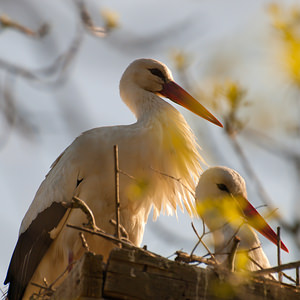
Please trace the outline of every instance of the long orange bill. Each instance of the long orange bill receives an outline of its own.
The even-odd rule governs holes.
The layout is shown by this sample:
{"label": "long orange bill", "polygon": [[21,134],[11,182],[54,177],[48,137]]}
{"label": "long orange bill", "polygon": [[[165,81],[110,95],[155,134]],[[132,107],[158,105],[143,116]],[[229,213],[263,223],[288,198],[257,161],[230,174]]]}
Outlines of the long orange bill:
{"label": "long orange bill", "polygon": [[[277,241],[278,237],[277,235],[268,224],[265,220],[251,204],[247,199],[243,198],[241,198],[240,203],[244,214],[246,218],[249,225],[251,226],[276,245],[277,245]],[[283,242],[281,242],[280,245],[281,249],[287,252],[289,252],[288,248],[287,248]]]}
{"label": "long orange bill", "polygon": [[211,113],[194,98],[187,92],[173,81],[171,81],[164,84],[163,89],[158,93],[161,95],[165,97],[186,108],[197,115],[221,127],[223,127],[223,126]]}

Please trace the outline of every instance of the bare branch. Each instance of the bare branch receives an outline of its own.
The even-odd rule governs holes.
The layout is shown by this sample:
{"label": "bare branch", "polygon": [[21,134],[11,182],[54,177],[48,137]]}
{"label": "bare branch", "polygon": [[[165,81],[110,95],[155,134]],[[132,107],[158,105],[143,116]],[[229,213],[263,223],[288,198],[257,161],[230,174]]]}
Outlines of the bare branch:
{"label": "bare branch", "polygon": [[83,233],[81,232],[79,232],[79,235],[81,239],[83,248],[88,252],[90,251],[89,248],[89,246],[87,242]]}
{"label": "bare branch", "polygon": [[[280,229],[279,225],[277,228],[277,263],[279,267],[281,264],[281,254],[280,250],[281,246]],[[282,282],[282,274],[279,270],[278,274],[278,278],[279,282]]]}
{"label": "bare branch", "polygon": [[95,26],[93,21],[89,13],[86,8],[85,3],[84,5],[83,1],[77,1],[77,4],[76,2],[79,11],[82,22],[84,26],[87,30],[90,33],[98,37],[105,37],[107,34],[107,32],[103,27]]}
{"label": "bare branch", "polygon": [[65,225],[70,228],[71,228],[89,233],[95,235],[102,237],[116,244],[117,244],[121,243],[122,245],[123,246],[131,248],[139,248],[135,246],[134,246],[130,240],[127,240],[123,238],[119,239],[118,239],[112,235],[106,233],[100,229],[100,231],[96,231],[86,228],[70,224]]}
{"label": "bare branch", "polygon": [[31,82],[42,85],[46,87],[52,86],[52,87],[62,82],[62,78],[63,79],[71,64],[79,50],[83,37],[83,30],[78,29],[75,37],[66,51],[55,59],[53,63],[46,67],[34,70],[31,70],[7,61],[0,59],[0,69],[4,69],[15,76],[19,76]]}
{"label": "bare branch", "polygon": [[[129,237],[129,236],[125,228],[122,224],[119,224],[120,229],[122,237],[125,237],[123,238],[128,239]],[[117,223],[116,222],[114,219],[111,219],[109,220],[112,225],[115,226],[116,226]]]}
{"label": "bare branch", "polygon": [[115,235],[119,240],[120,238],[120,207],[119,188],[119,169],[118,150],[118,145],[114,145],[114,160],[115,178],[115,206],[116,224],[116,228]]}
{"label": "bare branch", "polygon": [[177,178],[173,176],[160,171],[155,169],[151,167],[152,170],[163,176],[167,177],[180,183],[193,197],[195,200],[195,192],[193,191],[189,188],[183,183],[182,182],[180,178]]}
{"label": "bare branch", "polygon": [[75,196],[73,196],[72,201],[69,203],[65,202],[61,203],[67,208],[71,208],[72,209],[77,208],[82,210],[82,211],[86,216],[88,220],[88,223],[84,224],[83,225],[93,230],[97,230],[101,231],[102,230],[98,228],[96,224],[94,216],[91,210],[85,202],[79,198]]}
{"label": "bare branch", "polygon": [[29,36],[37,38],[40,38],[46,35],[49,31],[49,25],[45,23],[41,25],[38,29],[39,30],[34,31],[9,18],[9,17],[5,15],[1,15],[0,18],[0,26],[3,28],[7,28],[14,29]]}
{"label": "bare branch", "polygon": [[216,261],[199,256],[195,255],[191,255],[182,251],[179,251],[179,250],[174,253],[178,256],[175,259],[175,261],[189,263],[193,263],[195,262],[200,263],[204,263],[207,265],[216,265]]}
{"label": "bare branch", "polygon": [[240,242],[241,241],[239,237],[235,236],[234,235],[233,244],[230,253],[228,257],[227,264],[228,269],[232,272],[234,272],[235,268],[235,261],[237,250],[239,246]]}
{"label": "bare branch", "polygon": [[274,273],[285,270],[293,269],[299,267],[300,267],[300,261],[296,261],[296,262],[289,263],[274,267],[260,270],[254,271],[251,273],[254,275],[262,275],[267,274]]}
{"label": "bare branch", "polygon": [[198,243],[198,245],[200,241],[210,255],[212,259],[216,262],[217,262],[217,261],[215,257],[208,247],[203,240],[203,236],[199,236],[199,235],[195,227],[194,226],[193,221],[191,224],[193,229],[199,240]]}

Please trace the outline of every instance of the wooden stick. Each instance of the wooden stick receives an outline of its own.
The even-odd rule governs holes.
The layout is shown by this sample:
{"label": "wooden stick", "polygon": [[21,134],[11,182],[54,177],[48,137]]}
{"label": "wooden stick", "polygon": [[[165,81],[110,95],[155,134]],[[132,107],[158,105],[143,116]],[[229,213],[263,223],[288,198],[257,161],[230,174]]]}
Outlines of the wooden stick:
{"label": "wooden stick", "polygon": [[200,263],[204,263],[208,265],[216,265],[216,262],[210,259],[205,258],[200,256],[195,255],[191,255],[185,252],[179,250],[174,253],[178,256],[175,259],[175,261],[189,263],[197,262]]}
{"label": "wooden stick", "polygon": [[[198,245],[200,241],[210,255],[212,259],[216,262],[217,262],[217,261],[214,255],[210,250],[203,240],[202,237],[203,239],[203,235],[201,238],[197,231],[192,221],[191,223],[192,227],[199,240],[197,244]],[[194,249],[193,250],[194,252]]]}
{"label": "wooden stick", "polygon": [[88,222],[82,225],[89,227],[93,230],[101,230],[97,227],[94,216],[91,210],[87,204],[77,196],[73,196],[72,201],[70,202],[62,202],[62,205],[67,208],[75,209],[79,209],[86,215]]}
{"label": "wooden stick", "polygon": [[238,236],[234,236],[233,243],[230,253],[228,257],[228,269],[232,272],[234,272],[235,268],[235,261],[237,250],[239,246],[241,240],[240,239]]}
{"label": "wooden stick", "polygon": [[119,239],[118,239],[114,236],[104,232],[105,231],[96,231],[86,228],[70,224],[65,225],[70,228],[71,228],[89,233],[95,235],[102,237],[111,241],[117,244],[121,243],[124,246],[126,246],[130,248],[134,247],[135,248],[139,248],[135,246],[128,240],[123,239],[125,238]]}
{"label": "wooden stick", "polygon": [[[281,246],[280,229],[280,226],[278,226],[277,229],[277,263],[279,267],[282,263],[281,262],[281,254],[280,250]],[[278,278],[279,282],[282,282],[282,274],[279,270],[278,274]]]}
{"label": "wooden stick", "polygon": [[254,275],[261,275],[278,272],[281,271],[295,268],[299,268],[300,266],[300,261],[298,261],[294,262],[285,264],[282,264],[279,266],[274,267],[260,270],[254,271],[251,273]]}
{"label": "wooden stick", "polygon": [[119,169],[118,150],[118,145],[114,145],[114,157],[115,175],[115,197],[116,221],[116,230],[115,235],[117,239],[120,239],[121,234],[120,233],[120,207],[119,188]]}
{"label": "wooden stick", "polygon": [[79,235],[81,239],[83,248],[88,252],[90,251],[89,246],[87,242],[83,233],[84,232],[79,232]]}
{"label": "wooden stick", "polygon": [[[129,239],[129,236],[125,228],[122,224],[119,224],[121,236],[122,237],[126,238],[124,239]],[[109,222],[114,226],[116,226],[117,223],[116,222],[114,219],[110,219]]]}

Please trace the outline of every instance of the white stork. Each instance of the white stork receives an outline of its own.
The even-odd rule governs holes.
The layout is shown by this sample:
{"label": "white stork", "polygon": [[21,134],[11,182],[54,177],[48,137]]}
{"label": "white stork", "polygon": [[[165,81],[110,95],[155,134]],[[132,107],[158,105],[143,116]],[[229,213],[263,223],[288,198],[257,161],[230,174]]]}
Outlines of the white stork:
{"label": "white stork", "polygon": [[[65,269],[70,261],[77,260],[83,254],[84,250],[76,230],[66,227],[66,223],[81,225],[86,221],[85,215],[79,210],[66,209],[62,202],[70,202],[73,196],[79,196],[93,211],[97,225],[108,233],[113,234],[115,229],[108,221],[115,219],[114,182],[114,169],[113,146],[117,143],[119,150],[119,167],[136,179],[120,174],[120,221],[125,228],[131,241],[137,246],[141,244],[145,224],[152,206],[155,218],[162,210],[172,213],[178,204],[182,210],[183,206],[191,213],[193,199],[183,184],[193,191],[195,180],[199,179],[201,157],[193,133],[183,117],[175,108],[159,97],[164,96],[185,107],[200,116],[220,126],[220,122],[190,95],[173,81],[172,74],[166,66],[158,61],[150,59],[138,59],[129,65],[120,81],[120,96],[137,118],[137,122],[131,125],[96,128],[83,133],[57,158],[39,189],[21,224],[18,241],[12,257],[5,282],[9,283],[8,300],[28,299],[32,293],[39,289],[30,284],[33,282],[42,285],[44,277],[51,284]],[[114,245],[98,237],[86,234],[87,243],[92,251],[103,255],[105,260]],[[171,178],[171,176],[181,179],[181,183]]]}
{"label": "white stork", "polygon": [[[234,236],[240,237],[240,243],[236,255],[235,264],[236,269],[252,271],[270,267],[269,262],[261,246],[260,240],[257,235],[251,227],[255,229],[272,242],[277,245],[277,235],[247,199],[246,185],[242,176],[232,169],[225,167],[214,167],[207,169],[201,176],[196,191],[196,201],[197,211],[213,235],[216,259],[221,263],[228,266],[230,254],[234,245]],[[289,252],[287,248],[281,241],[281,247],[284,251]]]}

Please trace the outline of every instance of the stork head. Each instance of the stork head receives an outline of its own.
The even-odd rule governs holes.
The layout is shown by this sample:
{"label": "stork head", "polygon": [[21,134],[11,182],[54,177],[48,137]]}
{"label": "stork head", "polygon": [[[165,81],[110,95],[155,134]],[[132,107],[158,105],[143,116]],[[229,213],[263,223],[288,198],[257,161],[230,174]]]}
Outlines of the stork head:
{"label": "stork head", "polygon": [[[211,231],[218,229],[226,223],[233,223],[241,225],[244,222],[251,226],[272,242],[277,245],[277,235],[247,199],[246,185],[244,180],[240,174],[230,168],[217,166],[210,168],[201,175],[196,191],[197,211],[207,225]],[[287,252],[289,251],[286,246],[281,241],[281,248]]]}
{"label": "stork head", "polygon": [[214,116],[186,91],[174,82],[171,72],[165,64],[153,59],[137,59],[128,66],[123,75],[120,82],[120,94],[124,101],[130,106],[130,102],[127,95],[125,95],[125,90],[129,94],[128,89],[135,92],[134,96],[132,93],[129,97],[133,98],[137,97],[145,99],[146,91],[161,96],[168,98],[174,102],[186,108],[201,117],[219,126],[223,127],[222,125]]}

